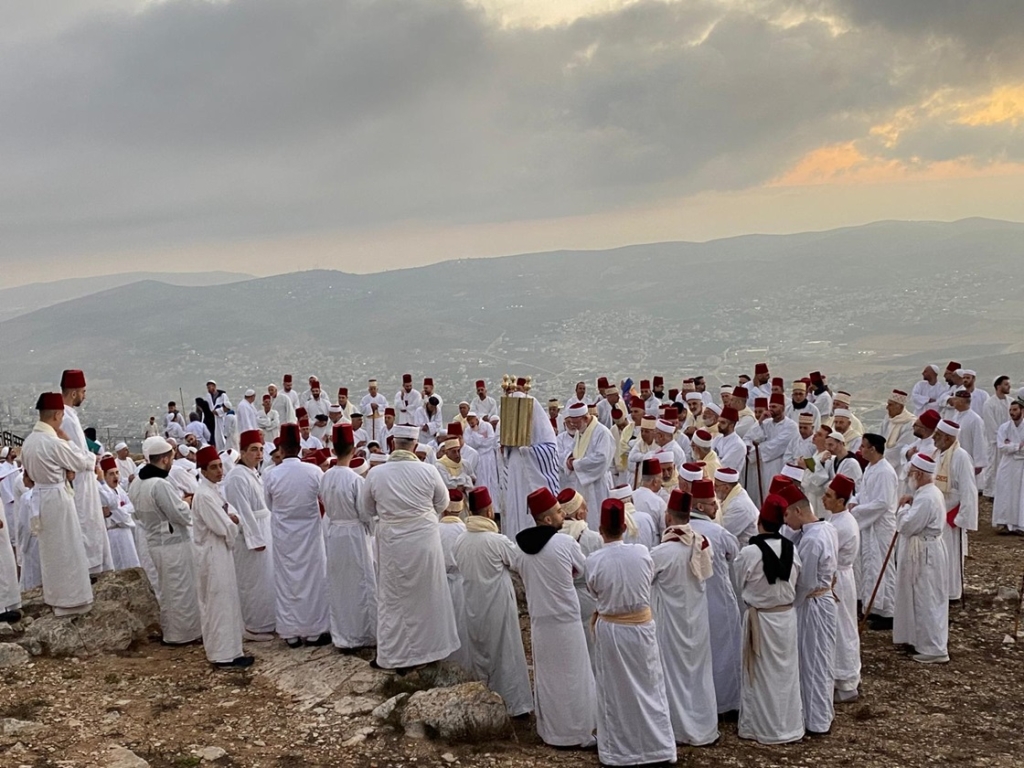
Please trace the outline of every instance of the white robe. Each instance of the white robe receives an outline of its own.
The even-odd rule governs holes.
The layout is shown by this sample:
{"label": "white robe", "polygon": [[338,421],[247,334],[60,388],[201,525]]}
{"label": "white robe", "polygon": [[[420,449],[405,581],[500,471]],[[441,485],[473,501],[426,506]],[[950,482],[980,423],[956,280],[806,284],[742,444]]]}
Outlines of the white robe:
{"label": "white robe", "polygon": [[[513,566],[522,576],[530,617],[534,673],[536,726],[538,735],[545,743],[554,746],[589,746],[595,743],[593,732],[597,724],[596,688],[583,630],[579,618],[580,607],[574,582],[576,576],[585,574],[585,561],[579,544],[571,536],[559,535],[548,527],[536,527],[521,532],[517,537],[518,548]],[[546,537],[551,536],[535,554],[523,550],[524,544]]]}
{"label": "white robe", "polygon": [[499,408],[495,399],[488,395],[481,399],[478,395],[470,399],[471,404],[470,409],[475,414],[482,420],[489,420],[491,416],[500,417]]}
{"label": "white robe", "polygon": [[944,495],[930,482],[915,491],[912,503],[897,510],[897,529],[900,535],[898,547],[899,566],[897,570],[896,603],[894,615],[893,640],[894,644],[909,644],[921,655],[943,656],[947,654],[948,632],[948,585],[946,555],[946,548],[941,529],[946,528]]}
{"label": "white robe", "polygon": [[[653,534],[650,541],[643,542],[648,545],[648,549],[652,549],[661,543],[661,536],[665,528],[665,515],[667,507],[667,501],[649,488],[642,485],[631,494],[636,513],[644,513],[650,517],[653,523]],[[593,516],[599,518],[600,509]]]}
{"label": "white robe", "polygon": [[447,658],[460,647],[455,615],[447,583],[444,556],[440,540],[438,517],[448,505],[448,492],[436,468],[421,462],[407,459],[400,452],[368,474],[360,495],[360,517],[365,521],[376,520],[376,560],[378,567],[377,602],[377,660],[381,667],[389,669],[415,666]]}
{"label": "white robe", "polygon": [[[795,551],[789,579],[769,584],[764,574],[761,551],[754,545],[749,545],[740,551],[734,567],[735,586],[744,604],[743,637],[747,638],[755,629],[754,620],[759,630],[760,656],[754,657],[747,641],[743,641],[742,698],[737,732],[741,739],[754,739],[763,744],[778,744],[796,741],[805,736],[801,698],[800,667],[798,660],[798,625],[796,613],[792,608],[801,567],[799,554]],[[769,539],[768,544],[778,556],[781,550],[781,539]]]}
{"label": "white robe", "polygon": [[[99,496],[99,490],[93,468],[86,472],[78,472],[73,483],[76,509],[79,518],[90,574],[112,569],[112,558]],[[84,452],[89,453],[85,436],[75,408],[66,405],[62,428],[70,440]]]}
{"label": "white robe", "polygon": [[[965,579],[963,568],[967,553],[967,531],[977,531],[978,523],[978,496],[974,470],[970,456],[961,448],[956,448],[950,466],[948,487],[945,493],[945,505],[947,513],[959,506],[952,528],[948,523],[943,526],[943,536],[947,552],[947,580],[949,600],[960,600]],[[942,453],[937,453],[933,456],[938,466],[941,466]]]}
{"label": "white robe", "polygon": [[[722,468],[731,468],[737,471],[742,483],[747,463],[747,446],[735,432],[729,435],[719,435],[712,440],[712,449],[718,457]],[[756,469],[752,469],[754,480],[750,482],[756,482]]]}
{"label": "white robe", "polygon": [[962,448],[966,451],[971,458],[977,479],[976,484],[980,482],[985,469],[989,461],[989,453],[984,434],[984,423],[981,417],[971,410],[956,413],[953,420],[961,425],[958,439]]}
{"label": "white robe", "polygon": [[939,410],[942,405],[940,398],[949,391],[949,387],[942,379],[937,379],[935,384],[930,384],[922,378],[913,387],[910,399],[914,414],[918,416],[925,411],[931,409]]}
{"label": "white robe", "polygon": [[[895,515],[898,499],[899,478],[891,464],[884,459],[865,468],[855,496],[849,500],[852,507],[851,514],[858,524],[860,532],[860,577],[858,595],[864,611],[868,606],[896,529]],[[871,613],[886,618],[892,618],[895,598],[896,572],[896,559],[891,557],[871,608]]]}
{"label": "white robe", "polygon": [[[797,613],[801,700],[805,730],[821,733],[827,732],[831,727],[834,716],[834,669],[837,629],[837,611],[836,598],[832,590],[838,568],[838,538],[836,529],[827,521],[804,524],[794,538],[801,566],[796,585],[795,609]],[[825,589],[823,594],[814,594]]]}
{"label": "white robe", "polygon": [[478,456],[475,470],[477,486],[487,487],[497,496],[499,488],[498,463],[499,451],[498,438],[490,424],[481,420],[475,430],[467,428],[464,432],[465,445],[477,451]]}
{"label": "white robe", "polygon": [[993,486],[992,526],[996,527],[1006,525],[1010,531],[1024,531],[1024,446],[1024,418],[1019,425],[1008,419],[998,429],[996,439],[996,447],[999,457],[998,465]]}
{"label": "white robe", "polygon": [[[892,466],[899,476],[906,460],[905,454],[907,449],[916,439],[913,433],[914,419],[909,420],[897,426],[893,425],[887,415],[883,420],[879,434],[887,440],[887,445],[883,456]],[[895,428],[895,433],[892,440],[889,439]]]}
{"label": "white robe", "polygon": [[228,515],[238,513],[223,499],[219,487],[203,477],[193,501],[193,538],[195,550],[196,587],[201,623],[204,649],[209,662],[228,662],[243,655],[242,634],[244,628],[239,600],[235,568],[231,551],[238,533],[238,527]]}
{"label": "white robe", "polygon": [[555,495],[560,491],[559,468],[554,432],[546,413],[535,399],[523,393],[514,393],[519,397],[529,397],[533,399],[531,425],[530,446],[502,448],[505,472],[501,495],[502,503],[501,527],[502,533],[513,540],[520,530],[534,526],[532,517],[529,513],[526,500],[529,494],[543,486],[547,487]]}
{"label": "white robe", "polygon": [[127,491],[131,481],[134,480],[138,470],[137,466],[132,458],[129,456],[124,459],[115,459],[117,467],[119,471],[119,485],[125,491]]}
{"label": "white robe", "polygon": [[272,400],[271,409],[277,413],[279,418],[279,424],[292,423],[297,423],[295,408],[295,404],[293,403],[292,399],[283,394],[280,394]]}
{"label": "white robe", "polygon": [[414,415],[421,406],[423,399],[420,392],[414,388],[409,392],[405,392],[404,388],[397,392],[393,400],[396,413],[395,423],[399,425],[411,425],[415,424]]}
{"label": "white robe", "polygon": [[[596,610],[596,602],[586,586],[586,578],[585,573],[578,573],[574,580],[580,607],[580,620],[583,627],[592,668],[595,664],[594,637],[590,625],[591,619]],[[559,532],[565,535],[569,535],[577,541],[585,558],[603,546],[603,539],[600,534],[590,529],[585,521],[575,520],[565,520]]]}
{"label": "white robe", "polygon": [[844,511],[832,516],[829,522],[836,530],[838,547],[838,565],[834,590],[837,598],[837,627],[834,663],[834,677],[836,690],[846,693],[856,691],[860,683],[861,670],[860,643],[857,619],[857,598],[858,592],[855,574],[855,568],[859,557],[860,533],[858,522],[849,511]]}
{"label": "white robe", "polygon": [[[282,422],[278,412],[272,408],[268,411],[260,410],[257,415],[257,425],[261,432],[265,444],[271,444],[280,435],[280,426]],[[282,401],[288,403],[287,398]]]}
{"label": "white robe", "polygon": [[670,541],[659,545],[650,552],[655,567],[651,598],[667,692],[671,720],[676,743],[697,746],[712,744],[719,736],[708,613],[707,586],[693,572],[690,566],[693,549],[677,541]]}
{"label": "white robe", "polygon": [[221,486],[224,497],[235,510],[239,520],[240,541],[236,540],[232,549],[242,618],[244,628],[254,634],[274,633],[276,625],[276,590],[274,574],[273,541],[271,526],[271,513],[266,504],[264,485],[258,473],[238,462],[228,473]]}
{"label": "white robe", "polygon": [[[755,448],[748,453],[747,460],[750,465],[750,479],[746,485],[753,490],[750,496],[755,505],[759,505],[767,493],[772,477],[781,473],[787,451],[794,438],[799,436],[799,429],[796,423],[783,417],[778,423],[769,418],[763,420],[759,426],[764,439],[758,442]],[[754,479],[758,478],[756,464],[759,455],[761,463],[760,489]]]}
{"label": "white robe", "polygon": [[[361,400],[359,412],[363,415],[363,424],[369,440],[381,441],[385,430],[384,421],[384,412],[388,405],[387,397],[378,392],[376,396],[367,393]],[[372,409],[373,404],[377,406],[376,413]]]}
{"label": "white robe", "polygon": [[515,545],[499,532],[475,531],[470,520],[470,529],[459,537],[452,550],[457,567],[463,578],[466,630],[472,674],[501,696],[509,715],[516,716],[533,711],[533,698],[519,623],[518,610],[510,572],[516,554]]}
{"label": "white robe", "polygon": [[136,550],[134,534],[135,523],[133,515],[134,509],[127,494],[119,486],[112,490],[104,481],[98,481],[102,506],[110,510],[110,516],[105,518],[114,571],[140,567],[140,561]]}
{"label": "white robe", "polygon": [[326,559],[318,497],[322,471],[314,466],[291,457],[286,459],[264,478],[265,499],[271,515],[274,579],[276,591],[275,623],[278,634],[284,639],[302,638],[313,639],[330,630],[326,575]]}
{"label": "white robe", "polygon": [[619,624],[602,617],[626,614],[650,608],[651,585],[654,577],[654,565],[647,547],[611,541],[587,558],[586,567],[588,588],[597,601],[598,618],[594,627],[595,638],[598,733],[598,756],[603,765],[636,765],[676,760],[676,749],[656,627],[653,618],[642,624]]}
{"label": "white robe", "polygon": [[38,539],[44,602],[60,612],[79,612],[93,601],[85,545],[72,491],[65,481],[65,472],[73,471],[95,483],[93,471],[95,457],[72,442],[61,440],[49,425],[38,421],[22,447],[21,454],[24,470],[34,481],[39,504]]}
{"label": "white robe", "polygon": [[6,514],[5,505],[0,505],[0,522],[3,526],[0,530],[0,612],[11,611],[21,606],[21,592],[16,560],[10,534],[16,527],[16,519],[14,514]]}
{"label": "white robe", "polygon": [[997,435],[1000,426],[1010,420],[1009,413],[1010,397],[1004,397],[992,396],[985,401],[982,411],[984,427],[984,435],[988,451],[988,463],[985,471],[982,475],[980,486],[986,496],[992,498],[994,494],[998,467],[1004,456],[999,449]]}
{"label": "white robe", "polygon": [[259,429],[259,425],[258,414],[255,406],[246,399],[242,399],[239,403],[236,414],[238,432],[239,434],[246,431]]}
{"label": "white robe", "polygon": [[693,514],[691,518],[691,528],[711,542],[714,574],[706,583],[708,612],[712,652],[713,676],[719,714],[740,709],[741,683],[741,615],[733,580],[733,564],[741,549],[735,536],[722,526],[701,515]]}
{"label": "white robe", "polygon": [[454,544],[466,530],[465,525],[457,515],[447,515],[441,518],[438,530],[445,562],[447,583],[455,617],[460,647],[448,658],[468,672],[472,670],[472,659],[466,627],[464,587],[464,581],[454,556]]}
{"label": "white robe", "polygon": [[738,482],[729,494],[721,503],[717,517],[723,526],[737,538],[740,548],[746,546],[749,541],[750,537],[757,534],[757,522],[759,515],[759,509],[747,492]]}
{"label": "white robe", "polygon": [[43,583],[40,564],[38,536],[36,530],[38,526],[39,502],[35,489],[29,489],[24,491],[16,501],[16,514],[18,518],[18,527],[17,560],[21,570],[20,585],[23,592],[40,587]]}

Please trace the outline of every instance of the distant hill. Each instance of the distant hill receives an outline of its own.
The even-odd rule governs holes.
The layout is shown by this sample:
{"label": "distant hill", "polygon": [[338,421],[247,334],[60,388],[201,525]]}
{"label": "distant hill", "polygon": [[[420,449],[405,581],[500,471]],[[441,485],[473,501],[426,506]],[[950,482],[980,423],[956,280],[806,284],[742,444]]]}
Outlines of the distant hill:
{"label": "distant hill", "polygon": [[495,382],[504,373],[535,376],[538,394],[567,396],[575,379],[661,373],[674,383],[689,372],[728,382],[763,358],[789,379],[820,368],[862,401],[879,399],[893,385],[911,386],[926,362],[979,361],[982,386],[1004,370],[1019,379],[1024,296],[1019,289],[1019,264],[1024,263],[1024,225],[970,218],[956,223],[882,222],[859,227],[783,236],[747,236],[702,243],[655,243],[602,251],[563,251],[488,259],[462,259],[419,268],[363,275],[316,270],[200,287],[180,287],[151,279],[108,289],[0,323],[3,351],[0,384],[32,392],[70,366],[84,367],[110,396],[146,411],[183,388],[188,401],[211,375],[236,398],[248,385],[260,389],[289,370],[299,381],[316,372],[332,395],[341,382],[360,392],[368,376],[378,375],[389,399],[403,371],[433,375],[447,404],[454,406],[478,375]]}
{"label": "distant hill", "polygon": [[152,280],[179,286],[207,286],[252,279],[252,275],[227,272],[187,273],[165,273],[131,272],[112,275],[84,278],[74,278],[42,283],[36,283],[10,288],[0,289],[0,322],[63,302],[86,296],[100,291],[119,287],[146,280]]}

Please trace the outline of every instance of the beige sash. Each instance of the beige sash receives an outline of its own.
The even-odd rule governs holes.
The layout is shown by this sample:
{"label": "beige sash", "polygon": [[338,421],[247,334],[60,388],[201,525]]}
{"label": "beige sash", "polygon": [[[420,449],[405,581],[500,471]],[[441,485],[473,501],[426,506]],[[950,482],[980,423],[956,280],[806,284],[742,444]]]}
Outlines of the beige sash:
{"label": "beige sash", "polygon": [[598,420],[592,417],[589,425],[581,432],[577,432],[574,441],[574,445],[572,454],[574,459],[578,460],[584,457],[589,446],[590,441],[595,430],[598,424]]}
{"label": "beige sash", "polygon": [[744,659],[744,665],[749,676],[753,678],[755,659],[761,656],[761,632],[759,618],[759,613],[780,613],[792,609],[792,603],[768,608],[757,608],[753,606],[748,606],[748,616],[746,638],[746,653]]}
{"label": "beige sash", "polygon": [[591,622],[591,628],[593,629],[599,619],[606,622],[614,624],[635,626],[645,624],[653,620],[653,615],[650,607],[646,606],[631,612],[622,614],[600,614],[596,612],[592,615]]}
{"label": "beige sash", "polygon": [[945,451],[942,455],[934,477],[934,483],[942,492],[944,496],[948,493],[949,487],[949,477],[952,457],[959,446],[959,440],[956,440],[949,449]]}

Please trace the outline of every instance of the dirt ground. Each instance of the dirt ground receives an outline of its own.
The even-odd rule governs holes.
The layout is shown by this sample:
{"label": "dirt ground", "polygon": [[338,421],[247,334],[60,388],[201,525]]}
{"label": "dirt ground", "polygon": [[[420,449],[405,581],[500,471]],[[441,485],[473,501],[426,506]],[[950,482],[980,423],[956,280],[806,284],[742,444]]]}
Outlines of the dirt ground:
{"label": "dirt ground", "polygon": [[[378,726],[362,741],[357,729],[368,725],[367,717],[342,717],[327,706],[302,712],[266,678],[257,674],[212,672],[200,648],[170,649],[150,644],[122,656],[87,659],[35,659],[33,664],[5,671],[0,689],[0,715],[43,725],[39,733],[0,736],[0,766],[109,766],[106,750],[112,745],[125,746],[157,768],[183,768],[200,765],[199,749],[216,745],[227,752],[215,765],[290,768],[357,766],[380,768],[397,765],[525,766],[529,765],[592,766],[598,763],[596,752],[556,751],[539,743],[532,722],[516,722],[514,739],[461,746],[410,740],[386,726]],[[889,632],[866,632],[863,647],[863,679],[860,701],[839,708],[831,737],[778,747],[764,747],[737,739],[735,724],[723,724],[721,741],[710,748],[679,750],[679,764],[696,766],[746,765],[815,766],[822,764],[923,766],[939,764],[965,766],[1020,766],[1024,741],[1018,716],[1024,706],[1024,637],[1012,645],[1003,641],[1013,631],[1015,603],[995,601],[998,586],[1019,588],[1024,562],[1024,538],[995,535],[989,524],[990,504],[982,503],[982,530],[972,536],[965,607],[951,609],[950,665],[921,666],[894,650]]]}

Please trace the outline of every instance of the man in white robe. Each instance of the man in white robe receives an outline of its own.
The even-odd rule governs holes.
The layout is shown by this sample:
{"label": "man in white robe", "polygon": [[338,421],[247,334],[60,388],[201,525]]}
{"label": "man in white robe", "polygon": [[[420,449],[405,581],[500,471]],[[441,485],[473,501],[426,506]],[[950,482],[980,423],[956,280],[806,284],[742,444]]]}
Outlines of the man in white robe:
{"label": "man in white robe", "polygon": [[110,455],[100,460],[100,470],[102,474],[99,484],[101,502],[111,550],[113,570],[122,570],[141,566],[134,540],[134,528],[133,507],[128,496],[119,484],[119,472],[116,459]]}
{"label": "man in white robe", "polygon": [[[289,399],[292,404],[293,411],[299,407],[301,401],[299,392],[293,388],[293,375],[289,373],[283,375],[282,382],[282,391],[281,395]],[[282,423],[291,423],[283,420]]]}
{"label": "man in white robe", "polygon": [[[17,560],[14,549],[18,541],[18,517],[15,511],[16,504],[3,503],[0,507],[0,622],[12,623],[21,620],[21,592]],[[20,473],[16,471],[5,473],[0,480],[0,486],[6,491],[13,488],[15,480],[20,480]],[[9,496],[14,499],[13,489]]]}
{"label": "man in white robe", "polygon": [[[573,538],[579,544],[584,558],[603,546],[603,540],[599,533],[588,526],[587,521],[589,514],[585,500],[575,489],[565,488],[558,495],[557,500],[563,516],[563,522],[559,532]],[[590,625],[591,620],[596,610],[596,602],[587,587],[585,573],[576,574],[574,581],[580,608],[580,621],[586,638],[588,654],[593,668],[595,661],[593,635]]]}
{"label": "man in white robe", "polygon": [[214,415],[213,440],[213,444],[221,451],[228,447],[224,432],[225,425],[224,421],[226,414],[232,407],[229,399],[223,390],[218,389],[216,382],[211,379],[206,382],[207,391],[205,398],[210,411]]}
{"label": "man in white robe", "polygon": [[708,613],[707,582],[714,574],[712,547],[707,539],[693,530],[690,524],[691,497],[677,489],[669,497],[662,543],[651,551],[654,570],[651,598],[668,699],[668,707],[676,743],[697,746],[713,744],[719,736]]}
{"label": "man in white robe", "polygon": [[264,479],[266,503],[271,512],[272,545],[276,599],[275,625],[278,634],[291,649],[304,645],[321,646],[331,642],[326,575],[326,559],[321,520],[321,511],[318,497],[322,473],[317,466],[300,461],[301,439],[298,425],[286,424],[281,427],[280,449],[284,458]]}
{"label": "man in white robe", "polygon": [[[735,408],[728,406],[723,408],[718,420],[719,435],[712,440],[712,449],[718,457],[721,466],[731,468],[742,474],[747,465],[747,448],[740,436],[735,433],[736,424],[739,417]],[[756,482],[756,475],[754,481],[747,482]]]}
{"label": "man in white robe", "polygon": [[477,452],[477,462],[475,472],[477,485],[489,488],[498,488],[498,469],[499,451],[498,438],[492,426],[481,418],[476,412],[470,411],[466,418],[467,428],[464,432],[463,439],[466,447],[471,448]]}
{"label": "man in white robe", "polygon": [[232,549],[243,627],[243,640],[264,641],[271,639],[276,626],[276,594],[272,545],[271,512],[267,507],[263,482],[258,471],[264,459],[264,444],[260,430],[244,431],[240,437],[241,454],[238,462],[228,471],[221,487],[226,500],[238,515],[241,540],[236,540]]}
{"label": "man in white robe", "polygon": [[813,426],[812,430],[817,429],[821,422],[821,415],[817,408],[808,398],[808,384],[802,380],[792,382],[792,394],[790,402],[786,404],[785,413],[786,417],[799,425],[801,415],[808,416]]}
{"label": "man in white robe", "polygon": [[659,458],[652,458],[643,460],[641,467],[641,479],[639,487],[634,490],[631,495],[635,510],[634,517],[638,515],[647,515],[651,521],[652,540],[648,544],[648,548],[652,549],[660,543],[662,533],[665,527],[666,500],[660,493],[662,489],[662,469]]}
{"label": "man in white robe", "polygon": [[922,379],[915,384],[910,396],[914,414],[919,416],[927,410],[939,407],[939,399],[949,388],[944,382],[939,380],[939,367],[931,363],[922,370]]}
{"label": "man in white robe", "polygon": [[967,532],[978,530],[978,496],[972,459],[959,444],[959,425],[948,420],[941,420],[933,437],[937,453],[932,456],[937,466],[933,484],[944,494],[947,524],[943,529],[943,537],[946,545],[948,570],[947,575],[949,600],[956,601],[961,599],[965,580],[964,563],[967,553]]}
{"label": "man in white robe", "polygon": [[910,646],[914,660],[923,663],[948,663],[948,584],[945,541],[942,532],[947,526],[943,494],[934,484],[936,464],[929,455],[917,454],[911,460],[908,469],[908,482],[914,494],[900,498],[897,514],[897,530],[899,534],[897,581],[893,633],[893,644]]}
{"label": "man in white robe", "polygon": [[180,493],[167,479],[173,460],[172,446],[160,436],[145,440],[141,449],[148,463],[140,468],[138,478],[128,489],[138,522],[145,535],[147,549],[157,575],[156,592],[159,596],[162,643],[170,645],[188,645],[200,639],[202,633],[195,584],[195,570],[191,536],[192,516]]}
{"label": "man in white robe", "polygon": [[[992,525],[1003,533],[1015,533],[1024,531],[1024,397],[1019,397],[1010,404],[1008,411],[1008,420],[1000,425],[996,434],[996,448],[999,458],[993,489]],[[997,398],[990,398],[990,402]]]}
{"label": "man in white robe", "polygon": [[980,484],[986,467],[989,461],[989,453],[984,434],[984,423],[982,417],[972,409],[970,395],[966,390],[960,389],[954,395],[951,401],[954,412],[952,420],[960,426],[959,441],[961,446],[971,458],[976,478],[976,484]]}
{"label": "man in white robe", "polygon": [[134,461],[131,457],[127,444],[123,442],[118,442],[114,448],[116,465],[119,472],[119,483],[121,488],[126,491],[131,483],[136,477],[138,469]]}
{"label": "man in white robe", "polygon": [[[857,700],[861,674],[860,643],[858,626],[857,593],[855,570],[859,554],[860,535],[858,523],[847,509],[848,501],[854,496],[854,480],[838,474],[827,488],[823,501],[825,507],[832,515],[828,522],[835,529],[837,541],[837,568],[834,588],[837,604],[836,642],[833,663],[834,695],[837,702],[847,703]],[[805,561],[805,569],[809,567]]]}
{"label": "man in white robe", "polygon": [[[60,393],[43,393],[35,405],[40,418],[22,447],[21,456],[25,473],[33,482],[39,505],[38,540],[44,602],[52,607],[56,616],[80,614],[90,610],[93,600],[89,576],[89,566],[73,495],[66,481],[68,472],[85,477],[95,485],[94,465],[95,457],[70,439],[62,428],[66,403]],[[0,609],[5,613],[15,612],[21,603],[20,596],[11,601],[18,584],[15,580],[13,589],[9,584]],[[1,533],[9,541],[7,530]]]}
{"label": "man in white robe", "polygon": [[750,451],[747,457],[748,464],[752,464],[749,471],[754,478],[758,477],[756,463],[759,459],[761,463],[761,486],[752,480],[746,484],[755,492],[750,497],[755,505],[766,496],[771,477],[780,473],[785,460],[786,452],[799,431],[796,423],[785,416],[785,396],[777,392],[769,397],[768,415],[761,420],[760,425],[762,439],[754,441],[755,449]]}
{"label": "man in white robe", "polygon": [[580,609],[574,579],[585,573],[585,560],[579,544],[572,536],[558,535],[564,519],[556,498],[549,488],[541,487],[528,495],[527,505],[537,524],[522,530],[516,535],[517,553],[513,567],[522,576],[530,618],[535,690],[535,708],[537,733],[544,743],[558,747],[590,747],[597,743],[593,734],[597,724],[596,686],[583,629],[579,619]]}
{"label": "man in white robe", "polygon": [[[90,574],[112,569],[112,559],[99,497],[99,491],[93,468],[87,473],[78,473],[73,483],[76,509],[81,527]],[[66,370],[62,373],[61,388],[65,406],[62,427],[70,440],[85,452],[90,451],[76,410],[84,402],[86,395],[86,380],[83,372],[79,370]]]}
{"label": "man in white robe", "polygon": [[385,410],[389,405],[386,397],[378,391],[378,383],[376,379],[369,379],[368,384],[368,390],[361,400],[359,410],[364,418],[364,428],[370,440],[375,440],[379,442],[383,440],[384,424],[383,418]]}
{"label": "man in white robe", "polygon": [[761,508],[759,520],[759,533],[737,556],[733,571],[735,587],[744,605],[743,631],[742,691],[737,735],[742,739],[753,739],[763,744],[778,744],[798,741],[805,735],[802,709],[797,617],[793,607],[801,564],[793,542],[779,535],[788,501],[774,494],[769,494]]}
{"label": "man in white robe", "polygon": [[[262,440],[264,444],[272,444],[279,435],[282,421],[279,412],[273,408],[273,399],[270,394],[265,394],[262,400],[262,407],[257,413],[257,427],[262,435]],[[291,404],[286,398],[281,398],[281,402]],[[240,450],[243,450],[240,444]]]}
{"label": "man in white robe", "polygon": [[1008,376],[1003,375],[997,378],[994,383],[994,394],[986,400],[982,408],[982,415],[984,426],[984,434],[988,452],[988,464],[981,480],[980,487],[985,496],[991,499],[994,495],[998,468],[1002,460],[1003,453],[999,449],[999,441],[996,437],[1000,427],[1010,419],[1009,411],[1012,400],[1010,396],[1011,382]]}
{"label": "man in white robe", "polygon": [[252,389],[247,389],[244,394],[243,398],[239,403],[236,413],[237,423],[238,433],[259,429],[258,415],[255,403],[256,392]]}
{"label": "man in white robe", "polygon": [[514,540],[518,532],[534,524],[526,503],[527,496],[542,485],[548,488],[554,496],[560,490],[558,461],[555,435],[547,416],[537,400],[525,391],[526,381],[524,377],[516,381],[517,391],[511,392],[509,396],[519,398],[528,398],[532,399],[531,416],[530,444],[523,446],[503,446],[503,456],[505,467],[501,520],[502,533]]}
{"label": "man in white robe", "polygon": [[[41,587],[42,583],[38,535],[39,499],[35,492],[34,484],[30,477],[23,476],[17,485],[18,493],[15,506],[18,532],[17,549],[17,564],[20,569],[20,586],[22,592]],[[20,612],[17,617],[12,614],[0,620],[11,622],[19,620]]]}
{"label": "man in white robe", "polygon": [[378,579],[377,666],[387,669],[406,669],[445,659],[460,647],[455,616],[447,584],[445,564],[438,528],[438,519],[448,506],[449,494],[437,469],[419,461],[414,453],[418,432],[415,426],[394,427],[394,449],[386,463],[379,465],[368,474],[360,495],[360,519],[368,523],[376,521]]}
{"label": "man in white robe", "polygon": [[720,507],[717,517],[720,523],[736,537],[741,548],[746,546],[752,536],[757,535],[757,523],[759,511],[749,495],[739,482],[739,475],[734,469],[721,467],[714,474],[714,493]]}
{"label": "man in white robe", "polygon": [[885,458],[891,465],[898,475],[902,472],[907,449],[916,439],[913,432],[913,428],[915,421],[915,415],[907,409],[908,395],[900,390],[893,390],[888,398],[886,406],[886,416],[883,420],[880,433],[886,439],[885,452]]}
{"label": "man in white robe", "polygon": [[607,499],[601,504],[600,531],[605,545],[586,559],[587,585],[597,604],[597,615],[594,623],[596,672],[598,755],[602,765],[627,766],[676,761],[676,749],[656,629],[650,605],[651,586],[654,578],[654,564],[646,547],[621,541],[626,528],[624,503],[616,499]]}
{"label": "man in white robe", "polygon": [[232,550],[236,543],[240,521],[237,512],[222,496],[219,484],[225,475],[223,463],[214,446],[206,446],[197,453],[197,462],[202,475],[192,505],[197,597],[201,621],[204,650],[208,660],[216,669],[245,668],[253,665],[254,657],[243,654],[243,623]]}
{"label": "man in white robe", "polygon": [[[577,403],[566,409],[565,415],[575,432],[572,450],[565,463],[568,474],[569,484],[583,495],[589,509],[600,509],[601,504],[608,495],[610,487],[610,470],[615,454],[616,447],[609,430],[588,412],[587,406],[582,403]],[[592,527],[600,521],[589,521]]]}
{"label": "man in white robe", "polygon": [[295,412],[295,405],[292,399],[283,393],[280,393],[275,385],[271,384],[267,388],[271,404],[271,409],[275,411],[278,415],[278,424],[293,423],[297,420]]}
{"label": "man in white robe", "polygon": [[887,630],[892,629],[896,579],[896,561],[891,557],[880,582],[879,578],[896,529],[896,512],[899,495],[899,479],[893,466],[883,455],[889,444],[877,433],[865,433],[861,452],[867,464],[853,497],[848,499],[850,511],[858,526],[860,534],[859,563],[860,579],[857,599],[863,611],[867,610],[873,592],[876,596],[867,619],[871,630]]}
{"label": "man in white robe", "polygon": [[510,571],[516,556],[516,547],[499,530],[494,520],[495,511],[488,487],[478,487],[468,493],[469,516],[465,521],[466,530],[454,544],[453,553],[457,567],[463,578],[464,606],[469,655],[472,674],[501,696],[511,717],[522,717],[533,710],[533,698],[519,623],[519,615]]}
{"label": "man in white robe", "polygon": [[413,380],[411,374],[405,373],[402,380],[402,388],[396,393],[393,401],[396,414],[396,423],[400,425],[408,425],[416,423],[414,417],[417,410],[421,407],[422,401],[421,393],[413,387]]}
{"label": "man in white robe", "polygon": [[446,579],[455,617],[459,647],[447,658],[469,673],[472,669],[472,659],[470,652],[465,613],[464,581],[454,556],[455,543],[467,529],[462,519],[465,512],[465,495],[461,489],[449,488],[449,504],[441,516],[438,531],[446,572]]}
{"label": "man in white robe", "polygon": [[818,411],[823,422],[832,413],[833,405],[833,400],[831,392],[828,387],[825,376],[819,371],[814,371],[809,376],[809,391],[808,398]]}
{"label": "man in white robe", "polygon": [[476,413],[481,420],[489,422],[494,418],[498,418],[500,414],[498,405],[494,398],[489,396],[487,390],[486,383],[483,379],[475,381],[476,397],[472,399],[470,410]]}

